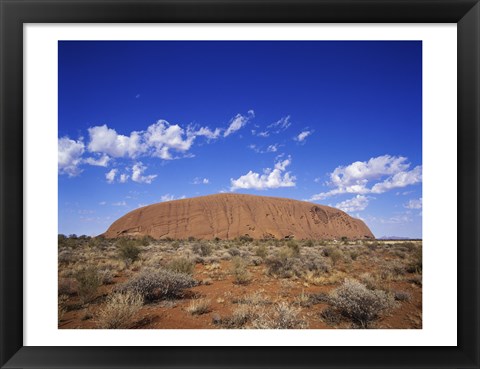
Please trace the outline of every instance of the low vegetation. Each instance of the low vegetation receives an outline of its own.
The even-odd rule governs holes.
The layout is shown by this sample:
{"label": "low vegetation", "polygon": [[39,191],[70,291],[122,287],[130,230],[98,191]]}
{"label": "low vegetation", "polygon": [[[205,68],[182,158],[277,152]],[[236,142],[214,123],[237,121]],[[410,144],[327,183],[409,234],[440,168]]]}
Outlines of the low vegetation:
{"label": "low vegetation", "polygon": [[170,328],[273,329],[391,328],[421,328],[422,288],[422,241],[390,241],[316,240],[276,239],[254,240],[247,236],[232,240],[156,240],[146,237],[138,239],[110,239],[58,235],[58,323],[60,328],[98,328],[103,329]]}

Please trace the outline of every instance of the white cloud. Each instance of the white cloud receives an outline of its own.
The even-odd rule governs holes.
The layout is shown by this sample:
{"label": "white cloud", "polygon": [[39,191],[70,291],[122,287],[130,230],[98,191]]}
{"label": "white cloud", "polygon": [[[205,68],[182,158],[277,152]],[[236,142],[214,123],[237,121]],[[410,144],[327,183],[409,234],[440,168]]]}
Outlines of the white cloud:
{"label": "white cloud", "polygon": [[82,141],[78,141],[72,140],[67,137],[63,137],[58,140],[58,168],[60,174],[66,174],[70,177],[73,177],[81,173],[81,169],[78,167],[82,160],[81,158],[85,150],[85,147]]}
{"label": "white cloud", "polygon": [[357,196],[347,200],[341,202],[336,204],[335,207],[343,211],[348,212],[363,211],[368,205],[369,201],[367,197],[362,195],[357,195]]}
{"label": "white cloud", "polygon": [[279,145],[277,144],[273,144],[268,146],[266,151],[269,152],[277,152],[279,147]]}
{"label": "white cloud", "polygon": [[279,148],[282,145],[276,144],[269,145],[265,150],[264,150],[255,145],[256,144],[252,144],[247,147],[258,153],[262,153],[277,152]]}
{"label": "white cloud", "polygon": [[283,187],[291,187],[295,186],[296,177],[291,175],[290,172],[285,172],[287,166],[291,164],[291,159],[290,157],[282,161],[276,163],[273,170],[269,168],[264,169],[262,174],[251,171],[237,179],[231,179],[231,186],[230,190],[234,191],[238,189],[253,189],[262,190]]}
{"label": "white cloud", "polygon": [[285,116],[287,117],[283,117],[279,120],[267,126],[267,128],[271,130],[273,133],[277,134],[285,130],[290,127],[291,123],[290,120],[290,116]]}
{"label": "white cloud", "polygon": [[409,200],[407,204],[404,204],[404,207],[408,209],[421,209],[422,207],[422,198],[418,198],[420,199],[413,199]]}
{"label": "white cloud", "polygon": [[161,202],[174,201],[172,200],[184,199],[187,197],[184,195],[180,197],[175,197],[174,195],[168,194],[166,194],[161,196]]}
{"label": "white cloud", "polygon": [[117,169],[113,169],[106,173],[105,177],[106,177],[108,183],[113,183],[116,175],[118,171]]}
{"label": "white cloud", "polygon": [[124,173],[125,174],[121,174],[119,177],[119,182],[122,183],[126,183],[129,178],[129,175]]}
{"label": "white cloud", "polygon": [[209,139],[216,139],[220,136],[221,132],[221,128],[217,128],[213,131],[211,130],[207,127],[202,127],[197,131],[195,132],[195,136],[203,136]]}
{"label": "white cloud", "polygon": [[121,201],[117,202],[111,204],[114,206],[125,206],[127,205],[125,201]]}
{"label": "white cloud", "polygon": [[157,123],[153,124],[147,128],[147,131],[144,136],[145,137],[145,141],[150,149],[153,149],[153,155],[161,158],[165,160],[171,160],[172,158],[170,151],[171,150],[184,153],[190,149],[195,139],[195,134],[190,131],[185,132],[185,130],[178,125],[172,125],[164,120],[159,120]]}
{"label": "white cloud", "polygon": [[[399,157],[386,155],[372,158],[367,162],[358,161],[344,167],[342,166],[336,168],[330,175],[330,185],[336,187],[328,192],[323,192],[312,196],[310,201],[322,200],[335,195],[347,193],[358,194],[362,194],[375,193],[380,194],[395,188],[405,187],[422,181],[422,166],[418,166],[409,171],[410,164],[405,157]],[[378,181],[386,177],[388,177],[380,182],[375,183],[371,188],[367,187],[370,181]]]}
{"label": "white cloud", "polygon": [[96,166],[107,167],[110,160],[110,158],[108,155],[104,154],[100,157],[101,158],[96,159],[92,157],[87,158],[83,161],[86,163],[90,165]]}
{"label": "white cloud", "polygon": [[395,188],[399,188],[418,183],[422,181],[422,166],[416,166],[413,170],[404,172],[397,173],[391,177],[380,183],[374,185],[371,191],[373,193],[383,193],[387,191]]}
{"label": "white cloud", "polygon": [[157,175],[153,175],[143,176],[143,172],[147,169],[146,165],[145,167],[142,162],[138,162],[133,165],[132,170],[132,174],[131,178],[134,182],[141,183],[151,184],[153,180],[157,177]]}
{"label": "white cloud", "polygon": [[195,179],[194,177],[193,184],[199,185],[197,184],[209,184],[209,179],[207,178],[202,178],[204,179],[197,177]]}
{"label": "white cloud", "polygon": [[224,133],[224,137],[226,137],[233,133],[237,131],[247,124],[249,120],[255,116],[254,111],[249,109],[247,117],[240,114],[237,114],[230,122],[229,126]]}
{"label": "white cloud", "polygon": [[298,142],[304,142],[304,141],[307,137],[313,133],[313,131],[311,131],[305,130],[307,131],[302,131],[301,133],[294,137],[294,140]]}
{"label": "white cloud", "polygon": [[100,204],[98,205],[106,205],[106,201],[102,201],[98,203]]}
{"label": "white cloud", "polygon": [[127,157],[134,158],[145,151],[145,145],[142,144],[142,139],[141,132],[132,131],[129,136],[119,134],[114,130],[105,125],[88,128],[90,139],[88,146],[88,150],[91,152],[97,152],[107,154],[113,157]]}

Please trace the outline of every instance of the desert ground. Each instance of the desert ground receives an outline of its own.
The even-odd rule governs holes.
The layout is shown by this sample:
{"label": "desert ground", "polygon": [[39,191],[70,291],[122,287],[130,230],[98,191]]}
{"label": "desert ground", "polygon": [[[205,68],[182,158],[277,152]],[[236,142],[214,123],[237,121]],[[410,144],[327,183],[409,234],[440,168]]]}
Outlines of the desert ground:
{"label": "desert ground", "polygon": [[359,328],[396,329],[422,329],[422,241],[347,240],[317,240],[273,239],[255,240],[246,236],[231,240],[199,240],[191,238],[186,240],[155,240],[150,237],[109,239],[59,235],[58,254],[58,328],[63,329],[112,329],[116,328],[151,329],[342,329]]}

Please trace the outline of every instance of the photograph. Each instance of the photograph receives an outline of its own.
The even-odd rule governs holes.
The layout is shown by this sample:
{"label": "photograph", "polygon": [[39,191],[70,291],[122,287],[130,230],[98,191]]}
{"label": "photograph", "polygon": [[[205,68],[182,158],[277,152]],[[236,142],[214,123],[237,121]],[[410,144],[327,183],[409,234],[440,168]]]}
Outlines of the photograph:
{"label": "photograph", "polygon": [[422,74],[422,40],[365,41],[98,41],[58,40],[58,329],[422,329]]}

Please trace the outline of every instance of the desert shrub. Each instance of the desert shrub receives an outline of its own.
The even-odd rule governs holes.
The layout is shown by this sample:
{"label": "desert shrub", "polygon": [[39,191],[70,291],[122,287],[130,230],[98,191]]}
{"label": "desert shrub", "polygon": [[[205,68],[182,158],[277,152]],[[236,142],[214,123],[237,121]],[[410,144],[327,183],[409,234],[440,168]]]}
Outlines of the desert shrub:
{"label": "desert shrub", "polygon": [[193,275],[195,265],[193,261],[184,257],[179,257],[170,261],[167,265],[167,269],[171,270],[175,272],[178,272],[190,275]]}
{"label": "desert shrub", "polygon": [[413,251],[413,257],[412,255],[413,260],[411,262],[407,267],[407,271],[410,273],[422,273],[422,247],[420,246]]}
{"label": "desert shrub", "polygon": [[58,300],[58,322],[60,322],[63,318],[64,314],[66,313],[67,309],[66,305],[69,298],[69,296],[65,295],[59,295]]}
{"label": "desert shrub", "polygon": [[122,329],[131,328],[133,320],[143,305],[143,297],[139,293],[128,291],[124,293],[115,293],[109,296],[104,306],[98,311],[97,322],[99,328],[108,329]]}
{"label": "desert shrub", "polygon": [[228,253],[232,256],[239,256],[241,253],[239,249],[235,247],[232,247],[228,249]]}
{"label": "desert shrub", "polygon": [[76,294],[77,291],[75,283],[75,280],[71,278],[59,278],[58,281],[58,295],[65,295],[70,296]]}
{"label": "desert shrub", "polygon": [[291,250],[287,248],[283,248],[274,255],[269,257],[265,261],[267,268],[267,273],[271,275],[275,275],[282,278],[286,278],[291,277],[295,275],[296,259],[292,255]]}
{"label": "desert shrub", "polygon": [[306,240],[303,245],[306,247],[313,247],[314,245],[314,244],[313,240]]}
{"label": "desert shrub", "polygon": [[102,269],[97,271],[101,280],[101,284],[105,285],[112,284],[113,282],[114,277],[114,273],[112,270],[108,269]]}
{"label": "desert shrub", "polygon": [[409,292],[403,291],[395,291],[394,296],[395,300],[400,301],[408,301],[411,299],[411,295]]}
{"label": "desert shrub", "polygon": [[252,324],[253,328],[262,329],[299,329],[307,327],[307,322],[300,317],[299,318],[300,309],[296,308],[287,302],[278,302],[269,309],[264,311],[252,320]]}
{"label": "desert shrub", "polygon": [[243,235],[238,237],[238,241],[241,243],[246,243],[253,242],[253,238],[247,235]]}
{"label": "desert shrub", "polygon": [[329,256],[331,260],[333,265],[335,266],[344,256],[341,250],[335,249],[334,249],[330,252]]}
{"label": "desert shrub", "polygon": [[268,253],[267,248],[264,244],[260,244],[255,250],[255,255],[261,257],[261,258],[265,258],[266,257]]}
{"label": "desert shrub", "polygon": [[116,289],[117,292],[123,293],[129,291],[139,293],[145,300],[152,301],[161,298],[180,295],[183,290],[195,286],[197,283],[190,275],[169,270],[162,269],[158,270],[146,269]]}
{"label": "desert shrub", "polygon": [[65,264],[72,263],[76,261],[77,261],[77,257],[68,249],[62,249],[58,254],[58,262],[61,263]]}
{"label": "desert shrub", "polygon": [[320,317],[321,317],[323,321],[330,325],[335,325],[341,322],[342,318],[341,314],[335,309],[331,307],[327,307],[320,313]]}
{"label": "desert shrub", "polygon": [[349,254],[351,259],[355,261],[358,257],[359,256],[359,252],[357,251],[351,251]]}
{"label": "desert shrub", "polygon": [[313,272],[316,275],[318,275],[326,273],[330,271],[330,266],[324,259],[324,258],[313,256],[308,257],[304,258],[303,263],[303,269],[306,270]]}
{"label": "desert shrub", "polygon": [[352,322],[362,328],[368,328],[374,320],[375,320],[385,311],[393,307],[395,303],[393,296],[387,294],[383,291],[377,290],[370,290],[363,284],[355,280],[350,280],[346,279],[344,284],[336,289],[331,293],[329,298],[330,304],[344,316],[352,320]]}
{"label": "desert shrub", "polygon": [[118,249],[118,254],[120,258],[124,261],[127,267],[131,265],[131,264],[139,259],[139,255],[141,251],[139,247],[131,240],[127,239],[120,239],[117,245]]}
{"label": "desert shrub", "polygon": [[80,270],[75,273],[75,278],[77,282],[77,291],[82,303],[86,303],[91,301],[94,298],[98,288],[102,284],[102,280],[96,268],[92,266],[89,266]]}
{"label": "desert shrub", "polygon": [[201,315],[207,313],[211,311],[210,304],[210,300],[202,298],[198,299],[196,299],[192,300],[186,310],[188,312],[192,315]]}
{"label": "desert shrub", "polygon": [[247,265],[246,261],[242,258],[238,256],[235,256],[232,260],[232,266],[231,271],[234,277],[234,282],[238,284],[248,284],[251,280],[252,278],[250,273],[248,272]]}
{"label": "desert shrub", "polygon": [[296,257],[300,256],[300,248],[299,244],[295,241],[293,240],[289,240],[287,243],[287,247],[291,250],[292,256]]}
{"label": "desert shrub", "polygon": [[397,277],[406,273],[406,269],[404,265],[400,262],[396,260],[391,260],[386,263],[381,264],[380,267],[380,275],[382,279],[393,279]]}
{"label": "desert shrub", "polygon": [[196,243],[192,245],[192,251],[197,254],[203,257],[209,256],[212,254],[213,250],[212,246],[210,244],[202,242],[203,243]]}

